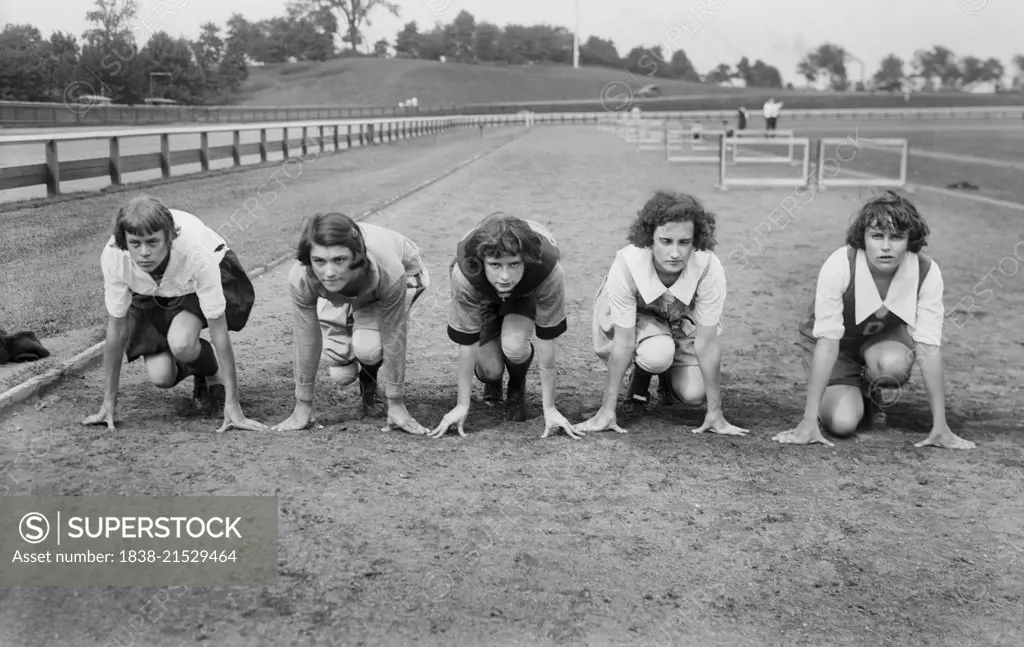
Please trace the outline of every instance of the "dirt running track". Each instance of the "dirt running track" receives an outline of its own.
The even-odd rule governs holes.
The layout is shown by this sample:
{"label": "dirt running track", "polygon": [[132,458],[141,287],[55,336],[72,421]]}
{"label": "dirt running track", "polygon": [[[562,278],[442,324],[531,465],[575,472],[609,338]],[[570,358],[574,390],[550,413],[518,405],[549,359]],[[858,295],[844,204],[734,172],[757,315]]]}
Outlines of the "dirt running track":
{"label": "dirt running track", "polygon": [[[1023,347],[1018,323],[1024,275],[999,276],[1000,286],[948,329],[946,364],[950,426],[980,445],[968,454],[913,448],[930,422],[919,377],[891,409],[896,430],[870,432],[831,448],[779,447],[769,437],[800,419],[803,385],[792,336],[821,262],[843,241],[842,231],[858,199],[857,191],[832,191],[807,199],[786,226],[770,224],[769,213],[786,198],[786,191],[713,191],[713,170],[669,166],[591,128],[543,127],[373,218],[418,240],[436,282],[416,307],[407,389],[411,412],[431,426],[454,404],[456,347],[445,337],[446,269],[457,238],[482,215],[500,208],[550,225],[565,253],[570,327],[560,349],[558,403],[570,420],[581,421],[598,407],[603,375],[589,347],[591,299],[635,211],[654,188],[669,187],[698,193],[719,213],[718,249],[730,280],[723,358],[725,414],[753,432],[745,439],[690,435],[702,414],[678,407],[624,422],[631,433],[540,440],[541,419],[501,424],[476,405],[466,426],[470,437],[431,440],[379,431],[381,420],[356,420],[355,388],[334,395],[321,383],[318,428],[296,434],[213,432],[220,421],[186,415],[188,387],[160,393],[145,383],[142,364],[131,365],[123,379],[116,432],[75,424],[100,403],[101,375],[96,369],[17,411],[3,424],[0,466],[26,456],[3,475],[13,494],[278,495],[280,507],[280,563],[278,584],[264,588],[175,591],[167,610],[153,611],[154,589],[23,589],[0,592],[0,644],[14,646],[179,645],[939,645],[1016,646],[1024,643],[1024,440],[1020,424]],[[934,229],[929,250],[942,266],[949,312],[1024,238],[1017,213],[917,196]],[[283,266],[257,280],[258,303],[249,327],[234,337],[246,414],[272,424],[284,419],[293,405],[285,273]],[[334,209],[332,178],[322,171],[300,186],[303,211]],[[531,405],[539,413],[539,377],[531,372]]]}

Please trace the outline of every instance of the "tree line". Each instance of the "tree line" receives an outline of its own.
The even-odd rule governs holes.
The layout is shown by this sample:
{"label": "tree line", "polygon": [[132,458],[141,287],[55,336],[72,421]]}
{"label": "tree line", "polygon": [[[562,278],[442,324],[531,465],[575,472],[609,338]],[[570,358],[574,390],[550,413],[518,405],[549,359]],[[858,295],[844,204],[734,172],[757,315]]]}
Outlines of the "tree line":
{"label": "tree line", "polygon": [[[323,61],[341,56],[390,56],[493,65],[547,64],[570,65],[573,60],[573,33],[563,26],[510,24],[503,27],[477,19],[462,9],[449,24],[438,22],[422,32],[415,21],[406,23],[392,41],[365,42],[363,30],[374,12],[387,11],[398,17],[400,6],[387,0],[292,0],[286,5],[284,15],[253,22],[236,12],[223,28],[212,22],[203,23],[197,40],[172,37],[143,15],[144,31],[134,26],[139,18],[137,0],[95,0],[94,8],[85,14],[91,26],[79,39],[70,33],[53,32],[47,40],[32,24],[8,24],[0,34],[0,100],[69,101],[84,93],[104,95],[117,103],[137,104],[149,95],[189,104],[215,103],[236,91],[247,78],[249,65],[305,61]],[[840,45],[825,42],[800,60],[796,71],[811,83],[824,78],[832,90],[898,89],[915,77],[938,80],[945,87],[962,87],[977,81],[999,81],[1008,71],[997,58],[958,57],[943,45],[917,51],[909,63],[890,53],[870,78],[860,69],[863,81],[851,81],[849,66],[860,61]],[[622,57],[613,41],[593,35],[579,45],[580,64],[624,69],[638,76],[720,84],[737,80],[748,87],[779,88],[783,85],[779,69],[765,62],[744,57],[734,64],[722,63],[701,75],[681,48],[666,56],[662,44],[634,47]],[[1024,55],[1017,55],[1011,64],[1024,77]]]}
{"label": "tree line", "polygon": [[[961,88],[977,82],[1002,83],[1008,71],[1001,61],[993,57],[983,59],[973,56],[958,57],[948,47],[940,46],[917,50],[909,62],[894,54],[887,55],[871,77],[852,83],[849,77],[848,64],[861,62],[842,46],[832,43],[824,43],[799,61],[797,72],[811,83],[823,77],[831,89],[841,91],[852,89],[862,90],[864,84],[880,89],[893,90],[901,88],[916,78],[948,88]],[[1015,87],[1019,88],[1024,74],[1024,55],[1018,54],[1011,61]]]}

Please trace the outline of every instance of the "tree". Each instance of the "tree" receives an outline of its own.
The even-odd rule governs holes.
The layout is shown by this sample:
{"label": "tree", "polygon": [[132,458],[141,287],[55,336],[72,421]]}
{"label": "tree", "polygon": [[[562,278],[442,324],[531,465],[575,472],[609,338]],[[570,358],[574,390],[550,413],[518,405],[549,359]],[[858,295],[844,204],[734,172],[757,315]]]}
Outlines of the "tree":
{"label": "tree", "polygon": [[386,39],[380,38],[374,45],[374,55],[377,57],[384,58],[388,56],[390,45]]}
{"label": "tree", "polygon": [[64,91],[75,79],[79,56],[79,46],[76,38],[73,34],[56,31],[52,33],[49,41],[45,47],[48,57],[47,71],[51,86],[57,99],[62,100]]}
{"label": "tree", "polygon": [[351,52],[355,53],[359,45],[363,43],[362,29],[363,25],[372,26],[369,16],[373,11],[379,7],[386,10],[396,17],[400,17],[400,8],[398,4],[389,0],[314,0],[319,7],[332,11],[337,11],[345,18],[346,32],[343,40],[349,44]]}
{"label": "tree", "polygon": [[403,29],[396,35],[395,46],[396,56],[401,57],[416,58],[420,58],[419,46],[420,36],[416,22],[412,21],[404,25]]}
{"label": "tree", "polygon": [[894,54],[888,54],[881,62],[879,68],[873,75],[873,80],[875,87],[881,90],[892,91],[901,88],[905,78],[904,69],[904,61],[899,57]]}
{"label": "tree", "polygon": [[727,82],[736,77],[736,75],[728,64],[722,63],[706,74],[703,82],[713,84],[719,84]]}
{"label": "tree", "polygon": [[993,57],[989,57],[983,64],[983,73],[981,79],[983,81],[1001,82],[1005,75],[1006,71],[1001,61]]}
{"label": "tree", "polygon": [[814,51],[807,54],[798,64],[797,71],[812,83],[822,72],[829,75],[831,89],[838,91],[847,90],[849,84],[845,62],[847,57],[847,51],[842,47],[832,43],[824,43]]}
{"label": "tree", "polygon": [[109,45],[121,37],[128,42],[135,44],[134,35],[131,30],[131,25],[137,16],[137,5],[136,0],[95,0],[95,9],[87,12],[86,19],[97,26],[85,32],[84,39],[91,44]]}
{"label": "tree", "polygon": [[217,77],[217,68],[223,55],[224,41],[219,37],[220,27],[212,22],[202,24],[199,38],[192,45],[193,51],[198,69],[203,81],[206,91],[215,92],[219,89],[219,81]]}
{"label": "tree", "polygon": [[1013,80],[1013,86],[1018,89],[1024,88],[1024,54],[1016,54],[1013,59],[1013,64],[1016,66],[1017,70]]}
{"label": "tree", "polygon": [[598,65],[608,67],[619,67],[622,63],[620,56],[612,40],[607,40],[594,36],[590,36],[586,42],[580,46],[580,61],[581,65]]}
{"label": "tree", "polygon": [[170,75],[160,80],[164,90],[155,90],[153,94],[179,102],[191,104],[202,103],[204,95],[204,86],[199,68],[193,57],[193,48],[185,38],[173,38],[163,31],[158,31],[152,35],[140,52],[145,67],[146,77],[153,71]]}
{"label": "tree", "polygon": [[44,42],[38,29],[28,24],[7,24],[0,34],[0,98],[7,100],[39,100],[44,98],[50,88]]}
{"label": "tree", "polygon": [[915,76],[921,77],[929,81],[934,78],[940,79],[944,87],[955,87],[963,75],[961,70],[952,51],[942,46],[936,46],[931,50],[919,50],[915,52],[913,67]]}
{"label": "tree", "polygon": [[417,50],[419,58],[430,60],[438,60],[446,54],[444,27],[439,24],[435,24],[431,31],[421,34],[417,41]]}
{"label": "tree", "polygon": [[245,53],[241,41],[228,39],[223,57],[218,68],[218,77],[220,81],[222,91],[227,90],[232,92],[237,91],[248,77],[248,70],[245,59]]}
{"label": "tree", "polygon": [[982,60],[974,56],[966,56],[960,60],[960,68],[962,72],[962,84],[967,85],[981,80],[985,73],[984,64]]}
{"label": "tree", "polygon": [[135,0],[95,0],[96,9],[87,12],[86,18],[96,26],[86,31],[79,59],[78,79],[88,84],[95,93],[109,97],[116,103],[132,104],[142,100],[148,89],[148,80],[145,74],[145,65],[138,60],[139,48],[130,26],[138,14]]}
{"label": "tree", "polygon": [[700,82],[700,77],[689,58],[683,50],[679,49],[674,52],[669,65],[670,73],[673,78],[679,78],[687,81]]}
{"label": "tree", "polygon": [[743,79],[746,87],[782,88],[781,75],[776,67],[766,64],[758,58],[752,66],[749,62],[748,58],[743,56],[736,66],[738,76]]}
{"label": "tree", "polygon": [[476,25],[476,30],[474,36],[474,51],[476,60],[483,62],[493,62],[499,60],[501,52],[499,45],[501,37],[501,29],[496,25],[486,22],[481,22]]}
{"label": "tree", "polygon": [[475,17],[466,10],[461,10],[451,24],[453,40],[449,55],[457,61],[462,62],[475,62],[474,38],[476,29]]}

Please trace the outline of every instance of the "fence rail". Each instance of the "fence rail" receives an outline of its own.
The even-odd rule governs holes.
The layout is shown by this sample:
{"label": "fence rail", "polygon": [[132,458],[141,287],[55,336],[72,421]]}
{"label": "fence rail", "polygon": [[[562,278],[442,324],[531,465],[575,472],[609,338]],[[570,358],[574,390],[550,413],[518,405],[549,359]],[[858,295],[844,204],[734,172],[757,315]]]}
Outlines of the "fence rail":
{"label": "fence rail", "polygon": [[[247,123],[271,121],[299,121],[369,117],[396,118],[491,114],[512,114],[526,110],[536,113],[624,112],[635,106],[646,112],[694,112],[732,115],[741,104],[754,109],[770,95],[762,91],[748,91],[742,95],[730,94],[648,98],[634,98],[629,88],[624,85],[609,97],[605,91],[596,99],[472,104],[460,106],[409,107],[389,106],[167,106],[92,105],[76,103],[45,103],[0,101],[0,125],[8,127],[27,126],[55,126],[150,125],[176,123]],[[1024,94],[975,95],[964,93],[914,94],[911,107],[901,95],[874,95],[863,93],[821,93],[794,96],[780,95],[785,102],[784,118],[858,118],[863,115],[910,114],[928,115],[945,113],[952,118],[1023,117]]]}
{"label": "fence rail", "polygon": [[[159,169],[163,178],[170,178],[175,166],[199,164],[202,171],[209,171],[211,161],[230,158],[234,166],[243,166],[243,157],[258,155],[261,163],[268,162],[268,153],[280,151],[286,161],[299,149],[305,157],[311,145],[324,152],[326,142],[332,143],[334,151],[382,143],[476,126],[527,125],[600,123],[609,125],[637,121],[621,113],[594,112],[537,113],[521,112],[513,115],[463,115],[435,117],[345,120],[284,121],[243,124],[95,130],[52,133],[0,135],[0,159],[9,159],[4,150],[8,146],[40,146],[45,152],[45,162],[0,167],[0,192],[27,187],[46,186],[48,196],[60,195],[62,182],[108,177],[111,185],[122,185],[126,173]],[[895,111],[886,118],[940,119],[954,117],[974,119],[1015,117],[1024,114],[1024,107],[918,109],[902,115]],[[81,159],[60,159],[61,143],[106,140],[108,155]],[[786,114],[786,118],[879,118],[880,110],[864,108],[842,111],[795,111]],[[732,111],[641,112],[646,119],[703,119],[730,118]],[[124,155],[120,149],[126,140],[143,137],[159,137],[159,151]],[[197,148],[171,150],[170,136],[199,135],[200,143]],[[228,133],[232,136],[232,144],[210,146],[210,136]],[[259,142],[242,142],[242,134],[259,131]],[[268,141],[268,131],[282,131],[281,140]],[[288,132],[301,129],[302,140],[292,140]]]}
{"label": "fence rail", "polygon": [[[281,152],[285,160],[309,155],[311,147],[322,154],[330,143],[333,152],[472,127],[482,127],[533,123],[532,116],[522,115],[461,116],[407,119],[342,120],[177,127],[96,130],[84,132],[0,135],[0,160],[18,160],[25,156],[23,147],[42,146],[45,162],[0,167],[0,192],[28,187],[46,186],[48,197],[61,195],[63,182],[108,177],[111,185],[123,185],[125,174],[159,169],[162,178],[171,178],[174,167],[199,164],[202,172],[210,171],[212,161],[231,158],[233,167],[243,166],[243,157],[259,155],[259,163],[267,163],[270,153]],[[107,155],[61,160],[60,153],[62,144],[106,141]],[[122,155],[122,146],[128,139],[159,138],[159,151]],[[171,136],[199,135],[199,147],[171,150]],[[211,135],[231,135],[232,144],[210,145]],[[243,133],[259,133],[259,141],[243,142]],[[4,148],[22,146],[22,153],[9,156]],[[268,131],[281,131],[280,139],[268,139]],[[301,130],[302,139],[296,140],[289,134]]]}

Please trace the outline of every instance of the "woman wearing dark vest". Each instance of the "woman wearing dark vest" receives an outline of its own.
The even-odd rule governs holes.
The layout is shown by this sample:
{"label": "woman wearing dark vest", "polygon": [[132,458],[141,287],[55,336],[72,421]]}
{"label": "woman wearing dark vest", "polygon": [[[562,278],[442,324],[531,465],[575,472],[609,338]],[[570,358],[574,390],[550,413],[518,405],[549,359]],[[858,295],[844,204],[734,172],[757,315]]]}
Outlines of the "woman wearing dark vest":
{"label": "woman wearing dark vest", "polygon": [[915,359],[920,367],[932,414],[932,432],[916,447],[935,446],[957,449],[973,449],[974,443],[958,437],[946,425],[942,361],[940,352],[944,311],[942,275],[937,264],[919,251],[926,245],[929,228],[912,202],[890,190],[863,205],[847,233],[846,245],[836,250],[820,269],[814,303],[799,329],[805,370],[810,377],[803,420],[795,428],[776,435],[773,440],[789,444],[833,444],[822,435],[822,427],[832,435],[843,438],[853,436],[867,412],[874,423],[879,421],[882,388],[899,388],[908,382]]}
{"label": "woman wearing dark vest", "polygon": [[505,403],[507,419],[514,421],[526,421],[525,384],[526,376],[534,356],[534,347],[528,338],[535,332],[541,379],[545,428],[542,438],[560,428],[573,438],[580,436],[555,406],[555,340],[567,330],[565,307],[565,279],[559,260],[559,251],[552,234],[539,224],[498,212],[489,216],[460,241],[450,270],[451,288],[448,336],[459,345],[457,404],[434,430],[433,437],[442,437],[452,425],[464,437],[463,425],[468,414],[474,374],[485,385],[484,402],[494,406],[502,401],[502,385],[505,368],[509,374]]}

